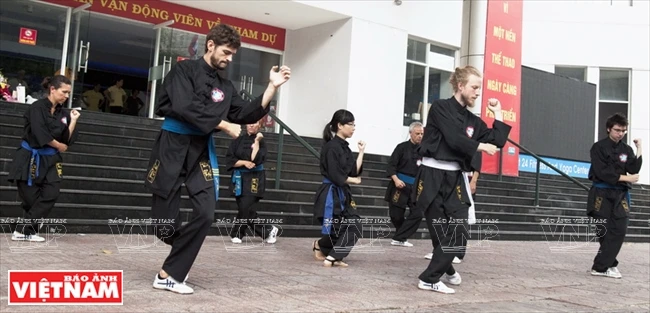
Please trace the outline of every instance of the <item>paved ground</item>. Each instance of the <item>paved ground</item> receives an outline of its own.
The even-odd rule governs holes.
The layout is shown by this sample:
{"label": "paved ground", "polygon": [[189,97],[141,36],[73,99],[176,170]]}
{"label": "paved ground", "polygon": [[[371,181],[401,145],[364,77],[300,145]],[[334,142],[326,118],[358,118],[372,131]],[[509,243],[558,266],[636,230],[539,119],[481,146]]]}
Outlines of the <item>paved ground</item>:
{"label": "paved ground", "polygon": [[124,270],[124,306],[7,306],[7,284],[0,284],[0,312],[267,312],[488,312],[592,312],[597,311],[646,312],[650,311],[650,245],[625,243],[619,256],[622,279],[592,277],[588,273],[597,245],[581,243],[511,242],[497,241],[483,242],[480,246],[472,242],[465,262],[456,266],[464,281],[453,296],[417,289],[418,276],[428,263],[422,256],[430,251],[430,241],[414,240],[415,248],[391,247],[386,239],[374,242],[364,239],[348,258],[349,268],[326,268],[312,257],[310,238],[280,238],[276,245],[263,245],[260,239],[249,240],[237,249],[224,237],[207,237],[187,283],[195,289],[195,294],[184,296],[152,289],[152,280],[169,249],[151,236],[135,238],[126,236],[69,234],[45,244],[29,244],[12,242],[7,234],[0,238],[0,282],[7,281],[9,270]]}

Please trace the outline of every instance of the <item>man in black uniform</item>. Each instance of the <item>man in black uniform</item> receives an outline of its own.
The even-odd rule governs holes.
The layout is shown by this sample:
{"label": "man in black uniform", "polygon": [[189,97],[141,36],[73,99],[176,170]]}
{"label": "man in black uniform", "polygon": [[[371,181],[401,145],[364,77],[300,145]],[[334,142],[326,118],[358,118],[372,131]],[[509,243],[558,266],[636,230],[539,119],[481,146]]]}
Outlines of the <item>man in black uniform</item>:
{"label": "man in black uniform", "polygon": [[[445,293],[456,292],[439,280],[446,272],[449,283],[459,285],[462,279],[452,266],[453,257],[459,256],[463,242],[462,236],[469,236],[465,227],[468,217],[468,210],[471,203],[466,176],[462,172],[470,171],[472,159],[477,152],[485,152],[492,155],[496,152],[497,146],[502,147],[506,142],[511,127],[501,122],[503,116],[500,103],[495,99],[488,99],[488,108],[494,113],[495,119],[492,130],[478,117],[469,111],[467,107],[473,107],[482,83],[480,71],[471,66],[456,69],[449,80],[454,90],[454,96],[448,99],[438,100],[431,106],[423,139],[417,152],[423,157],[416,179],[414,194],[417,209],[424,211],[430,234],[434,242],[435,249],[429,266],[419,277],[418,288]],[[470,139],[465,131],[470,129],[476,133],[478,140]]]}
{"label": "man in black uniform", "polygon": [[409,247],[414,246],[406,240],[416,232],[423,218],[423,212],[414,210],[414,206],[410,206],[410,212],[406,221],[404,217],[406,207],[411,204],[410,197],[412,188],[418,168],[420,156],[418,155],[416,150],[420,143],[424,132],[421,122],[414,122],[409,127],[409,131],[410,139],[397,145],[390,157],[386,172],[387,176],[391,178],[385,194],[385,199],[389,204],[389,215],[396,230],[390,245]]}
{"label": "man in black uniform", "polygon": [[[271,68],[268,86],[264,94],[249,103],[240,97],[232,82],[219,76],[217,71],[225,69],[240,46],[240,36],[235,29],[224,24],[219,24],[211,29],[207,36],[204,56],[197,60],[187,60],[177,63],[166,76],[158,103],[156,114],[165,118],[161,131],[152,149],[145,185],[153,191],[152,215],[156,236],[172,247],[158,275],[154,277],[153,287],[184,294],[194,292],[184,282],[214,219],[214,213],[218,197],[218,186],[219,172],[212,134],[216,131],[224,131],[235,139],[239,135],[241,127],[232,123],[245,124],[256,122],[269,112],[268,105],[278,87],[290,79],[290,69],[285,66]],[[180,202],[181,186],[184,182],[194,209],[192,216],[186,225],[181,225]]]}
{"label": "man in black uniform", "polygon": [[616,278],[623,277],[617,268],[618,262],[616,258],[622,246],[629,221],[631,185],[639,180],[639,173],[642,163],[642,148],[641,139],[633,139],[637,149],[636,157],[633,148],[621,141],[627,132],[628,120],[622,115],[617,113],[609,117],[606,122],[608,137],[594,143],[590,151],[591,164],[588,176],[593,183],[588,195],[587,214],[595,219],[596,230],[599,238],[600,247],[593,263],[591,274],[595,276],[602,276]]}

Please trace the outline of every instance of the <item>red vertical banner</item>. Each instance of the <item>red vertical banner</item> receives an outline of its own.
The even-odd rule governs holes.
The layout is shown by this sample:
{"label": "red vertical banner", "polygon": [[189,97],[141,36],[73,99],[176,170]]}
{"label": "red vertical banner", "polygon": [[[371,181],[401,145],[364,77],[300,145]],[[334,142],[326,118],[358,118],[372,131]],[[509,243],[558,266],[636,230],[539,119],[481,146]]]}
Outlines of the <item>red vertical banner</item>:
{"label": "red vertical banner", "polygon": [[[522,46],[521,41],[523,1],[493,0],[488,0],[485,49],[481,118],[491,127],[495,115],[488,109],[487,100],[494,97],[501,102],[504,123],[512,126],[509,138],[519,143],[520,135],[520,108],[521,64]],[[493,156],[483,154],[482,172],[496,175],[499,171],[499,153],[502,153],[502,175],[518,176],[519,154],[518,148],[508,142],[501,151]]]}

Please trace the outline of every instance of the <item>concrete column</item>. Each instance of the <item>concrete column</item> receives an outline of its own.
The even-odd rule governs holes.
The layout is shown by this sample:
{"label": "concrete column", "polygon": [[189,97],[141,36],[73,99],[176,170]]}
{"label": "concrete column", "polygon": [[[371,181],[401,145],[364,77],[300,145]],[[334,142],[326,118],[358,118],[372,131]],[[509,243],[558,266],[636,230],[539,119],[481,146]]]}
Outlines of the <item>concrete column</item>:
{"label": "concrete column", "polygon": [[[472,65],[482,72],[484,67],[485,40],[488,4],[487,0],[463,0],[463,7],[462,40],[460,54],[460,66]],[[480,117],[482,104],[482,97],[478,97],[475,107],[471,111]]]}

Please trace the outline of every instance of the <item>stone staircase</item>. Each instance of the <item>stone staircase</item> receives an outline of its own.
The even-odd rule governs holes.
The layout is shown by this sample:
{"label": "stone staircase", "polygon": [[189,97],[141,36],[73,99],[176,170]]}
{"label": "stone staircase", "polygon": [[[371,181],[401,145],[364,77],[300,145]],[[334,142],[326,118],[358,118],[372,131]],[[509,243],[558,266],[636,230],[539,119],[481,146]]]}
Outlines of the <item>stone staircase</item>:
{"label": "stone staircase", "polygon": [[[64,219],[66,233],[114,233],[114,222],[149,218],[151,197],[143,185],[151,146],[160,128],[161,121],[128,116],[96,113],[84,111],[78,125],[79,137],[64,155],[64,180],[58,201],[49,219]],[[471,226],[472,239],[507,240],[588,240],[588,225],[581,223],[585,213],[586,191],[560,176],[541,175],[539,206],[534,206],[535,176],[523,172],[520,177],[504,177],[500,181],[496,175],[480,175],[476,201],[477,217],[486,223]],[[296,237],[319,237],[320,227],[312,216],[314,194],[322,179],[319,173],[318,160],[293,138],[285,134],[283,141],[280,189],[274,189],[279,135],[266,133],[265,139],[269,148],[269,156],[265,167],[267,171],[267,191],[265,197],[257,207],[260,217],[277,220],[281,229],[281,236]],[[352,187],[360,215],[374,222],[374,227],[364,227],[364,236],[392,236],[380,228],[391,227],[386,203],[383,198],[388,179],[383,175],[388,156],[366,154],[361,185]],[[23,125],[22,113],[27,105],[0,102],[0,219],[22,217],[20,202],[15,186],[9,184],[6,179],[12,157],[19,144]],[[650,242],[650,191],[648,187],[639,185],[632,193],[633,212],[626,240],[632,242]],[[210,235],[225,234],[226,226],[218,221],[234,218],[237,211],[236,204],[227,189],[231,174],[220,167],[220,200]],[[217,153],[224,158],[230,139],[219,133],[215,136]],[[182,221],[188,221],[192,208],[184,188],[181,203]],[[428,238],[429,234],[423,221],[414,238]],[[319,151],[322,141],[318,138],[303,138]],[[558,218],[573,219],[569,225],[555,223]]]}

